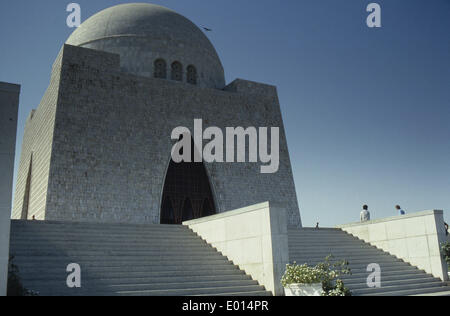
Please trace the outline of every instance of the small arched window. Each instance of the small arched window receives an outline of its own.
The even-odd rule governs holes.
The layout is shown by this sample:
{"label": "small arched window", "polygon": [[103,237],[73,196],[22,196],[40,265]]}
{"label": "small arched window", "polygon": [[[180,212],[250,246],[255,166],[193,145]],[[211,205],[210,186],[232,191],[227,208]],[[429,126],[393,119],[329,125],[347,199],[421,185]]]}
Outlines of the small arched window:
{"label": "small arched window", "polygon": [[191,65],[187,67],[187,82],[191,84],[196,85],[197,83],[197,72],[196,68],[192,65]]}
{"label": "small arched window", "polygon": [[167,65],[164,59],[159,59],[155,61],[154,66],[154,76],[155,78],[166,79],[167,77]]}
{"label": "small arched window", "polygon": [[182,81],[183,77],[183,71],[182,64],[179,62],[174,62],[171,67],[171,79],[177,81]]}

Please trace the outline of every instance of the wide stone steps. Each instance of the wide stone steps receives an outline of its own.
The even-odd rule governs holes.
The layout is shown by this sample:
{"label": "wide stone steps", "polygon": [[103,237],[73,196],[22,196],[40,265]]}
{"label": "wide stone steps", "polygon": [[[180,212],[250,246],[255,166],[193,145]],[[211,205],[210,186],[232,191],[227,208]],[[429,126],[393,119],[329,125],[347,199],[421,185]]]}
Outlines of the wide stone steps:
{"label": "wide stone steps", "polygon": [[[174,260],[164,260],[142,261],[124,260],[117,261],[100,261],[102,260],[91,261],[77,260],[81,268],[121,268],[125,265],[134,266],[143,268],[164,267],[164,266],[169,267],[174,265]],[[26,260],[15,260],[15,263],[25,269],[29,268],[36,269],[37,266],[45,266],[46,270],[48,268],[56,269],[66,266],[74,260],[51,260],[53,261],[43,260],[35,261],[31,262]],[[218,266],[223,265],[230,265],[231,263],[226,259],[202,259],[194,260],[192,259],[182,260],[183,265],[194,265],[199,266],[210,265],[214,265]]]}
{"label": "wide stone steps", "polygon": [[[140,272],[128,272],[130,271],[89,274],[89,279],[96,280],[114,280],[118,282],[117,280],[141,279],[168,278],[200,277],[233,276],[246,276],[245,272],[241,270],[231,269],[226,270],[214,269],[202,271],[184,271],[186,270],[173,271]],[[51,281],[56,279],[59,282],[64,275],[64,281],[68,274],[64,274],[61,272],[52,272],[44,274],[29,273],[28,275],[21,272],[21,274],[25,280],[32,280]]]}
{"label": "wide stone steps", "polygon": [[[425,276],[427,277],[419,276],[417,278],[399,279],[397,278],[393,280],[390,280],[384,277],[382,282],[384,288],[394,286],[412,285],[423,284],[432,283],[436,281],[436,279],[431,276]],[[359,290],[369,290],[366,283],[365,282],[361,283],[353,283],[349,280],[347,280],[346,283],[347,286],[351,286],[354,291]]]}
{"label": "wide stone steps", "polygon": [[[170,245],[166,245],[144,244],[140,245],[134,244],[109,244],[111,245],[91,243],[89,244],[63,243],[59,244],[51,243],[45,246],[41,244],[37,245],[33,245],[34,250],[45,251],[60,250],[81,250],[88,251],[86,250],[97,251],[122,251],[126,249],[128,251],[160,251],[164,252],[191,251],[199,251],[205,249],[206,244],[199,240],[198,244],[180,244],[178,243]],[[21,244],[11,243],[11,249],[14,251],[20,251],[29,250],[30,243],[23,243]]]}
{"label": "wide stone steps", "polygon": [[[172,283],[168,282],[156,283],[151,283],[107,284],[99,285],[100,281],[93,284],[86,282],[80,290],[76,289],[70,289],[64,284],[52,282],[46,283],[46,289],[40,294],[51,295],[61,295],[61,293],[70,295],[72,292],[77,295],[108,295],[112,293],[120,294],[124,292],[151,292],[182,291],[198,291],[199,294],[204,293],[204,289],[219,289],[219,291],[213,293],[221,293],[224,288],[234,289],[239,291],[243,288],[251,288],[251,290],[264,290],[264,288],[259,286],[257,282],[252,280],[229,280],[225,281],[181,282]],[[31,282],[29,286],[34,286]]]}
{"label": "wide stone steps", "polygon": [[249,293],[250,296],[258,296],[253,292],[259,292],[259,294],[267,295],[267,293],[260,293],[264,291],[264,287],[260,286],[251,285],[247,286],[243,286],[221,287],[215,287],[200,289],[193,289],[171,290],[157,290],[125,291],[121,291],[117,292],[118,295],[129,296],[196,296],[196,295],[200,296],[221,295],[230,295],[245,296],[245,293]]}
{"label": "wide stone steps", "polygon": [[[166,225],[135,225],[24,221],[12,221],[10,254],[15,257],[14,262],[19,267],[19,274],[25,287],[43,296],[80,296],[84,295],[119,296],[224,295],[252,296],[271,295],[267,291],[243,271],[186,227]],[[67,288],[66,281],[69,274],[66,269],[70,263],[78,263],[81,268],[81,288],[77,289]]]}
{"label": "wide stone steps", "polygon": [[[183,257],[222,255],[217,252],[211,254],[210,249],[206,247],[199,249],[179,248],[175,253],[169,249],[165,248],[160,250],[155,249],[153,250],[69,250],[65,251],[66,257],[78,257],[82,256],[83,258],[103,256],[114,257],[121,257],[125,256],[136,257],[167,257]],[[58,249],[49,249],[45,250],[37,249],[21,249],[15,248],[11,252],[18,256],[54,257],[61,253]]]}
{"label": "wide stone steps", "polygon": [[[326,256],[333,255],[332,263],[342,259],[348,261],[352,274],[340,277],[355,296],[396,296],[419,295],[437,295],[450,291],[450,287],[440,280],[381,250],[338,229],[316,229],[310,228],[296,229],[290,228],[288,231],[290,262],[297,262],[297,264],[304,264],[315,265],[319,262],[323,262]],[[381,271],[381,288],[368,288],[367,279],[371,272],[367,272],[367,266],[372,263],[380,264]]]}

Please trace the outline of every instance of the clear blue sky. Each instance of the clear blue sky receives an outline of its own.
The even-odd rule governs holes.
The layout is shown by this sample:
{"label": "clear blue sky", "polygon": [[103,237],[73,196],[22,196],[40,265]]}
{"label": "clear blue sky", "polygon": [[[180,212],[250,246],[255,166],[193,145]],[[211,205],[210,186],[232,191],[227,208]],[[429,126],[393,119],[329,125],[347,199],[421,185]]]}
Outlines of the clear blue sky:
{"label": "clear blue sky", "polygon": [[[244,0],[240,1],[196,0],[151,1],[166,6],[186,16],[198,25],[210,27],[215,31],[207,34],[217,49],[225,68],[227,82],[240,78],[278,85],[303,223],[310,226],[319,221],[325,227],[357,220],[362,204],[368,203],[373,217],[377,218],[395,215],[394,204],[400,204],[409,212],[430,209],[446,209],[446,220],[450,220],[450,0],[398,0],[374,1],[382,6],[382,29],[369,29],[366,25],[366,6],[373,1],[355,0]],[[72,1],[37,0],[0,1],[0,81],[22,84],[19,118],[16,165],[20,154],[24,122],[30,110],[38,105],[48,84],[52,64],[63,43],[73,30],[66,26],[66,5]],[[81,0],[82,20],[107,7],[128,1]]]}

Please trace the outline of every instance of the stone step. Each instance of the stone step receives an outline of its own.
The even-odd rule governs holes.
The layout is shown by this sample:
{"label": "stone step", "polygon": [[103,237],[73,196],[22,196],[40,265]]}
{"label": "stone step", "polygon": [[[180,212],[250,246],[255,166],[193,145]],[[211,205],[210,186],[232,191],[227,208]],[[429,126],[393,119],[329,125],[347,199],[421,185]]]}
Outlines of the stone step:
{"label": "stone step", "polygon": [[91,279],[100,283],[120,285],[121,284],[141,284],[164,283],[191,282],[202,282],[225,281],[250,280],[252,280],[250,276],[245,274],[227,274],[226,273],[222,274],[189,276],[175,276],[151,277],[129,278],[115,278],[95,279]]}
{"label": "stone step", "polygon": [[198,238],[187,238],[183,239],[163,239],[141,240],[132,241],[132,242],[125,240],[119,240],[115,241],[109,240],[98,240],[94,243],[90,240],[79,239],[67,240],[52,240],[36,239],[32,241],[20,240],[15,240],[11,241],[11,247],[30,246],[35,247],[54,246],[89,245],[94,245],[103,247],[114,246],[137,246],[146,247],[152,245],[164,246],[195,245],[207,245],[206,242]]}
{"label": "stone step", "polygon": [[[382,288],[393,286],[411,285],[412,284],[416,285],[424,284],[432,282],[440,282],[440,280],[432,277],[431,276],[427,276],[419,275],[417,278],[399,279],[398,278],[394,280],[387,280],[387,278],[382,278],[382,282],[381,284]],[[352,290],[359,290],[368,289],[368,286],[366,282],[361,283],[357,282],[352,282],[346,281],[345,285]]]}
{"label": "stone step", "polygon": [[[155,271],[135,272],[131,271],[109,272],[102,272],[102,271],[83,276],[82,278],[90,280],[111,280],[131,278],[155,278],[178,277],[200,277],[207,276],[205,277],[214,276],[245,276],[245,272],[234,268],[230,269],[224,269],[218,268],[204,269],[202,272],[194,269],[178,270],[177,271],[171,270]],[[43,273],[34,273],[32,271],[27,273],[19,272],[24,282],[40,280],[44,282],[66,280],[68,274],[63,271],[57,272],[51,271],[47,271]]]}
{"label": "stone step", "polygon": [[176,241],[179,240],[201,240],[201,238],[195,235],[186,236],[186,234],[166,234],[162,233],[154,234],[150,233],[140,234],[111,234],[107,235],[103,234],[83,234],[81,237],[80,234],[75,233],[59,234],[47,234],[44,236],[34,236],[33,232],[25,235],[21,234],[18,236],[14,236],[14,241],[17,242],[58,241],[68,241],[66,240],[75,241],[95,240],[102,241],[108,241],[112,240],[117,241],[124,241],[129,242],[142,241],[157,240],[155,241],[164,240]]}
{"label": "stone step", "polygon": [[271,296],[270,292],[265,291],[263,287],[259,286],[235,286],[233,287],[209,288],[174,290],[166,290],[138,291],[116,292],[101,292],[96,289],[91,291],[87,291],[80,289],[70,289],[65,293],[61,294],[57,293],[38,292],[43,296],[229,296],[248,297],[267,296]]}
{"label": "stone step", "polygon": [[225,294],[235,293],[246,292],[264,291],[264,287],[256,285],[251,285],[249,286],[244,286],[222,287],[205,288],[199,289],[167,290],[161,290],[139,291],[119,291],[118,294],[125,296],[181,296],[202,295]]}
{"label": "stone step", "polygon": [[15,236],[37,234],[43,233],[53,235],[76,234],[80,234],[80,236],[84,234],[89,235],[99,235],[103,234],[112,235],[121,235],[132,234],[130,235],[143,234],[156,235],[160,234],[179,235],[186,234],[187,232],[192,233],[192,232],[189,228],[182,226],[178,229],[163,229],[159,228],[153,229],[154,228],[148,229],[140,228],[142,229],[116,228],[102,228],[98,229],[78,227],[79,228],[59,228],[55,229],[51,228],[48,228],[44,226],[40,227],[34,227],[31,229],[18,229],[13,226],[11,228],[11,234]]}
{"label": "stone step", "polygon": [[112,229],[117,230],[117,229],[144,230],[189,230],[186,226],[178,225],[152,224],[139,224],[117,223],[103,223],[79,222],[57,221],[43,221],[11,220],[11,227],[14,229],[31,229],[35,228],[44,227],[48,230],[53,228],[56,229],[79,228],[98,230]]}
{"label": "stone step", "polygon": [[[388,266],[382,267],[382,275],[389,272],[395,272],[400,273],[404,272],[417,271],[421,271],[416,267],[408,265],[404,266],[399,266],[396,265],[392,266]],[[360,268],[354,268],[350,270],[352,270],[352,274],[356,275],[361,274],[365,274],[367,279],[368,275],[369,277],[370,272],[367,272],[367,267],[364,267]]]}
{"label": "stone step", "polygon": [[340,229],[328,228],[315,229],[317,228],[306,228],[294,229],[288,228],[288,230],[287,230],[289,234],[294,233],[318,233],[324,235],[329,234],[340,233],[344,232]]}
{"label": "stone step", "polygon": [[346,257],[354,255],[355,256],[359,255],[362,256],[366,255],[367,256],[373,256],[381,253],[376,249],[371,249],[351,250],[341,251],[337,252],[332,250],[321,250],[311,251],[313,250],[304,251],[303,252],[301,248],[290,248],[289,253],[294,255],[301,254],[304,256],[318,257],[322,257],[324,258],[330,255],[337,254],[341,257]]}
{"label": "stone step", "polygon": [[[413,277],[422,276],[430,276],[423,271],[416,268],[412,266],[410,269],[397,268],[382,272],[382,280],[389,277],[404,278],[404,279]],[[355,270],[352,271],[352,275],[345,275],[341,277],[343,280],[348,281],[349,279],[356,280],[360,283],[365,282],[370,273],[362,269],[365,271]]]}
{"label": "stone step", "polygon": [[50,257],[48,256],[57,257],[87,257],[110,256],[116,257],[131,256],[141,257],[152,256],[164,256],[173,257],[180,256],[182,257],[187,256],[216,255],[220,255],[222,254],[216,251],[211,252],[211,248],[205,247],[200,247],[196,248],[179,248],[175,251],[171,250],[174,248],[152,249],[124,250],[107,250],[103,249],[95,250],[78,250],[38,249],[11,249],[10,253],[16,257]]}
{"label": "stone step", "polygon": [[349,235],[339,236],[330,237],[318,236],[306,235],[302,236],[298,236],[288,235],[288,241],[291,242],[296,242],[313,243],[324,242],[324,241],[328,242],[332,240],[335,242],[348,243],[348,242],[353,243],[360,243],[361,241]]}
{"label": "stone step", "polygon": [[415,284],[406,284],[387,286],[382,286],[381,288],[377,288],[355,289],[351,291],[356,295],[373,294],[388,292],[402,291],[411,290],[415,290],[425,288],[429,289],[427,288],[441,287],[444,285],[443,282],[438,280],[439,281],[433,281],[425,283]]}
{"label": "stone step", "polygon": [[[391,263],[387,262],[389,263],[379,263],[381,269],[386,272],[393,269],[401,270],[402,269],[407,269],[416,268],[406,263],[401,264],[397,263]],[[355,264],[350,263],[350,264],[346,266],[354,272],[362,270],[366,272],[368,264],[365,263]],[[316,266],[317,262],[302,262],[298,263],[305,264],[305,263],[310,266]],[[369,275],[369,272],[366,273]]]}
{"label": "stone step", "polygon": [[450,291],[450,287],[449,286],[445,286],[437,287],[434,286],[429,288],[422,287],[415,289],[408,289],[404,290],[390,291],[375,293],[371,293],[361,294],[361,296],[409,296],[418,295],[422,296],[425,294],[429,294],[431,293],[438,294],[441,292],[446,292]]}
{"label": "stone step", "polygon": [[423,296],[427,297],[428,296],[444,297],[449,297],[450,295],[450,287],[448,290],[440,291],[441,292],[427,293],[425,294],[423,293],[419,295],[409,295],[412,296]]}
{"label": "stone step", "polygon": [[316,240],[309,241],[301,240],[296,240],[290,239],[289,241],[289,245],[294,245],[304,247],[309,247],[314,248],[321,247],[325,246],[329,248],[344,248],[348,247],[369,248],[377,248],[361,241],[327,241],[325,245],[324,246],[324,241]]}
{"label": "stone step", "polygon": [[370,246],[360,247],[359,246],[353,247],[347,246],[349,247],[328,247],[324,246],[320,247],[308,246],[302,247],[298,245],[290,245],[288,249],[292,252],[299,252],[307,254],[314,253],[334,253],[338,254],[343,253],[352,253],[356,254],[367,253],[378,253],[379,249],[375,247]]}
{"label": "stone step", "polygon": [[[350,256],[342,259],[350,264],[365,264],[367,265],[371,263],[395,263],[404,264],[405,262],[395,257],[383,256],[375,257],[377,256],[363,257],[354,257]],[[296,257],[292,256],[289,261],[293,262],[294,261],[298,263],[307,263],[316,264],[324,261],[324,257],[310,257],[303,255],[300,257]],[[329,263],[336,263],[341,260],[335,257]]]}
{"label": "stone step", "polygon": [[344,237],[353,236],[343,231],[333,231],[329,232],[323,231],[305,231],[299,230],[301,231],[288,231],[288,236],[315,236],[323,238],[328,237]]}
{"label": "stone step", "polygon": [[228,260],[226,257],[217,252],[203,252],[205,253],[191,254],[187,253],[183,254],[171,253],[164,254],[156,253],[153,255],[142,255],[142,256],[130,254],[120,256],[118,255],[103,255],[95,254],[91,255],[65,256],[61,255],[41,256],[29,256],[27,255],[14,257],[14,264],[20,264],[30,262],[34,263],[39,262],[47,263],[60,262],[64,262],[74,260],[78,260],[78,262],[96,262],[100,261],[119,262],[125,261],[130,262],[166,261],[207,260],[207,261],[214,260]]}
{"label": "stone step", "polygon": [[[194,251],[199,251],[203,249],[208,249],[209,246],[205,243],[199,243],[185,244],[180,244],[176,243],[164,245],[157,245],[151,244],[143,246],[139,245],[124,245],[112,244],[108,245],[91,243],[92,244],[72,244],[68,243],[47,245],[39,247],[35,245],[29,246],[28,251],[33,248],[37,251],[44,252],[55,252],[64,253],[68,251],[92,251],[105,252],[122,251],[125,249],[128,251],[159,251],[163,252]],[[23,245],[11,244],[11,254],[19,253],[19,252],[23,253],[24,249],[27,249],[27,245]]]}
{"label": "stone step", "polygon": [[[113,293],[133,291],[154,291],[177,290],[206,289],[204,288],[215,288],[251,286],[259,286],[257,282],[252,280],[234,280],[218,281],[197,282],[154,283],[142,284],[144,283],[116,284],[103,284],[97,281],[82,281],[82,287],[76,292],[86,292],[95,293],[98,295]],[[64,282],[50,282],[46,283],[33,284],[28,282],[27,286],[30,290],[38,287],[36,286],[41,286],[46,289],[41,291],[42,294],[51,295],[58,295],[58,293],[73,292],[73,289],[68,288]]]}
{"label": "stone step", "polygon": [[30,268],[43,267],[50,269],[66,268],[69,263],[78,263],[82,269],[101,268],[123,268],[130,269],[127,267],[140,268],[147,268],[165,266],[171,266],[175,264],[180,265],[220,265],[227,264],[225,265],[233,264],[225,258],[202,259],[198,260],[193,259],[177,260],[179,261],[169,260],[160,260],[138,261],[133,261],[126,259],[119,261],[102,260],[102,257],[96,261],[88,261],[81,259],[74,258],[71,260],[45,261],[38,260],[18,261],[14,263],[22,270]]}
{"label": "stone step", "polygon": [[[204,263],[198,264],[194,266],[186,265],[182,262],[174,262],[166,264],[154,265],[149,264],[140,266],[130,266],[126,267],[126,271],[131,272],[147,272],[170,271],[179,271],[186,270],[184,271],[199,270],[215,269],[224,270],[235,270],[240,269],[229,261],[227,261],[211,265]],[[91,274],[102,273],[111,273],[124,271],[124,267],[119,266],[117,267],[96,267],[82,268],[82,272]],[[23,267],[19,266],[20,271],[22,274],[31,273],[35,273],[37,274],[44,273],[47,271],[53,271],[54,267],[41,266],[37,265],[38,266],[25,266]],[[62,266],[61,271],[65,272],[66,267]]]}
{"label": "stone step", "polygon": [[[333,262],[344,260],[350,262],[365,262],[386,261],[390,261],[401,262],[402,260],[384,253],[381,253],[379,256],[375,255],[363,255],[356,253],[346,256],[334,255],[330,261]],[[305,254],[304,253],[300,254],[297,253],[295,254],[292,253],[290,257],[290,262],[296,261],[300,262],[305,260],[313,262],[321,262],[325,260],[325,257],[321,256],[317,256]]]}

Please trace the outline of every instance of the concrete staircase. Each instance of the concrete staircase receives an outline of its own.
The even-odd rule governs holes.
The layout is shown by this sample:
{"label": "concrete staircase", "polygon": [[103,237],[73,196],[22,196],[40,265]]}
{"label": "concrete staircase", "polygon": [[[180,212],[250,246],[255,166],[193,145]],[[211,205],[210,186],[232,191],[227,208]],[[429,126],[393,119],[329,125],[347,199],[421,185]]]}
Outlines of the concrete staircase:
{"label": "concrete staircase", "polygon": [[[397,296],[420,295],[449,295],[450,288],[447,284],[391,255],[380,250],[338,229],[300,229],[288,228],[290,261],[300,264],[307,263],[313,265],[324,260],[327,255],[332,254],[337,260],[341,259],[348,260],[353,275],[343,277],[344,284],[352,291],[354,296]],[[380,265],[382,273],[381,277],[382,287],[378,289],[368,288],[366,280],[370,273],[365,271],[370,263],[376,263]]]}
{"label": "concrete staircase", "polygon": [[[26,288],[33,290],[44,296],[60,295],[75,296],[79,295],[150,296],[188,296],[217,295],[260,296],[271,295],[267,291],[249,276],[187,228],[182,226],[152,225],[98,224],[27,221],[12,221],[10,253],[15,256],[15,263],[19,268],[21,278]],[[78,263],[81,267],[81,289],[69,289],[66,285],[66,280],[69,274],[66,270],[69,263]]]}

